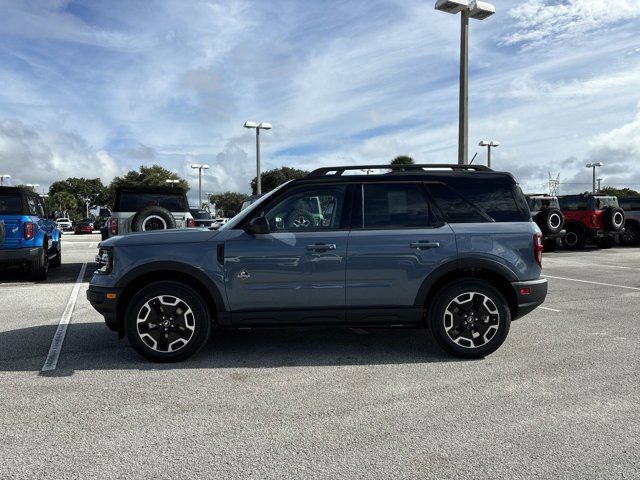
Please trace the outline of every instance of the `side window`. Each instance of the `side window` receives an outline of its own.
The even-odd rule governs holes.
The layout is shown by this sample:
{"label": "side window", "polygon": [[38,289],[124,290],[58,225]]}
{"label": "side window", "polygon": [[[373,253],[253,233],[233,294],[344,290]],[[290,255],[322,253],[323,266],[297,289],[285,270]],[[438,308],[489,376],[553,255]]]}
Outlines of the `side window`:
{"label": "side window", "polygon": [[416,228],[427,228],[438,224],[437,219],[429,205],[423,185],[418,183],[392,183],[388,184],[364,184],[364,207],[363,214],[364,228],[371,229]]}
{"label": "side window", "polygon": [[39,214],[40,217],[44,219],[47,218],[46,212],[46,208],[44,204],[44,201],[42,197],[39,197],[37,201],[37,207]]}
{"label": "side window", "polygon": [[341,185],[339,186],[315,187],[308,187],[307,189],[294,191],[269,209],[263,214],[268,220],[273,232],[318,231],[339,229],[341,225],[341,215],[343,210],[346,187]]}
{"label": "side window", "polygon": [[587,200],[582,197],[565,197],[559,199],[562,210],[570,211],[587,210]]}
{"label": "side window", "polygon": [[27,201],[29,209],[29,214],[33,216],[38,216],[39,214],[36,200],[33,196],[29,195],[27,197]]}
{"label": "side window", "polygon": [[451,188],[444,184],[434,183],[427,186],[436,203],[440,208],[448,223],[477,223],[488,222],[487,218],[483,217],[476,207]]}

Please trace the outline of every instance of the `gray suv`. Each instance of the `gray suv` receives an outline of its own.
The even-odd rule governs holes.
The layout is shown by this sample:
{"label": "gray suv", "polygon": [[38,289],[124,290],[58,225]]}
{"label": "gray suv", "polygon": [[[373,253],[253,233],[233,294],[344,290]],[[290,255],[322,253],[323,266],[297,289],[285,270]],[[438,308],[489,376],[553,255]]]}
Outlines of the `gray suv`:
{"label": "gray suv", "polygon": [[[377,166],[319,168],[304,178],[288,182],[260,198],[218,230],[180,230],[129,234],[104,241],[99,245],[98,266],[86,295],[94,308],[104,316],[107,326],[129,340],[137,352],[152,361],[172,362],[189,358],[205,344],[213,328],[318,325],[413,327],[429,329],[439,345],[451,355],[468,358],[483,357],[495,351],[506,339],[511,322],[542,304],[547,292],[547,279],[540,278],[542,250],[541,231],[531,218],[526,199],[511,174],[494,172],[482,166],[432,165]],[[367,176],[363,170],[382,172]]]}

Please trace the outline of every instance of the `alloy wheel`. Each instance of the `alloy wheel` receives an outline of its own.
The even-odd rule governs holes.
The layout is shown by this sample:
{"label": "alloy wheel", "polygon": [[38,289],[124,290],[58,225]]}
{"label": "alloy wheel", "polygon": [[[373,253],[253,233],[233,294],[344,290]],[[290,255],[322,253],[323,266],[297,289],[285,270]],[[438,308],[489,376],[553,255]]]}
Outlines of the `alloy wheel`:
{"label": "alloy wheel", "polygon": [[497,306],[491,298],[481,293],[475,292],[467,292],[457,296],[446,307],[443,320],[446,333],[451,340],[459,346],[472,349],[481,347],[487,344],[496,334],[500,325],[500,316]]}
{"label": "alloy wheel", "polygon": [[310,226],[310,222],[308,218],[304,216],[299,216],[293,219],[292,223],[293,227],[298,228],[307,228]]}
{"label": "alloy wheel", "polygon": [[165,220],[159,216],[155,215],[151,215],[144,220],[142,227],[142,231],[153,230],[163,230],[167,229],[167,224]]}
{"label": "alloy wheel", "polygon": [[164,353],[175,352],[185,347],[194,335],[195,327],[195,316],[189,305],[183,300],[177,297],[169,295],[159,295],[148,300],[139,310],[136,320],[138,337],[152,350]]}

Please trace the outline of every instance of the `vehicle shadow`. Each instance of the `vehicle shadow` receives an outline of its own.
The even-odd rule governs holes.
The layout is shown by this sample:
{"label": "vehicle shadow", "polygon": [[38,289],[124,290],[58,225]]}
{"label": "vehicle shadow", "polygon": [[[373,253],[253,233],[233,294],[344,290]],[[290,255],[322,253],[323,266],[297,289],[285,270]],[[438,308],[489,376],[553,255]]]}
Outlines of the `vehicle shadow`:
{"label": "vehicle shadow", "polygon": [[[305,366],[378,365],[416,363],[451,362],[463,361],[447,355],[438,347],[428,333],[414,329],[368,329],[363,331],[340,327],[294,328],[238,330],[216,330],[208,343],[198,355],[181,363],[161,364],[150,362],[137,355],[125,340],[119,341],[114,333],[98,322],[86,323],[74,323],[70,325],[57,369],[45,376],[71,376],[75,371],[94,370],[149,370],[249,368],[254,369]],[[43,345],[53,337],[57,325],[47,325],[0,332],[0,371],[40,371],[48,349],[35,353],[30,345]]]}
{"label": "vehicle shadow", "polygon": [[[0,286],[4,283],[17,283],[29,285],[32,284],[48,284],[75,283],[82,264],[81,262],[73,262],[69,263],[64,263],[59,267],[51,268],[47,280],[35,282],[29,279],[28,275],[23,268],[15,266],[0,269]],[[89,262],[86,269],[85,280],[91,276],[96,267],[95,263]]]}

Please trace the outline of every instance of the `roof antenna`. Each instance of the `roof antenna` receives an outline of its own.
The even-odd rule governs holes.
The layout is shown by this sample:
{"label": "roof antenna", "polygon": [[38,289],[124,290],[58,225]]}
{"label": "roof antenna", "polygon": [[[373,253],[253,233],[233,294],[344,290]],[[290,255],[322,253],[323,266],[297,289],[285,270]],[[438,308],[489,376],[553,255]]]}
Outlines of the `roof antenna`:
{"label": "roof antenna", "polygon": [[478,154],[478,153],[477,151],[471,160],[469,164],[469,165],[473,164],[473,162],[477,156]]}

